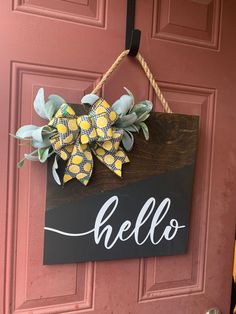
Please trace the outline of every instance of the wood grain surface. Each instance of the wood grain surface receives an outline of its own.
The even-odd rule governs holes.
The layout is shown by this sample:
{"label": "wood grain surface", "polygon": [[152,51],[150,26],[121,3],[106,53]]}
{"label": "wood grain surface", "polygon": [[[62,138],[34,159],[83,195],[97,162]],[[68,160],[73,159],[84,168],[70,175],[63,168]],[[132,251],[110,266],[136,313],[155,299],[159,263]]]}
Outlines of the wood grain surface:
{"label": "wood grain surface", "polygon": [[[147,122],[150,134],[150,138],[147,142],[142,133],[135,133],[135,143],[132,151],[127,153],[131,163],[123,164],[123,174],[122,179],[112,172],[94,156],[94,166],[93,173],[88,186],[84,186],[78,181],[74,179],[62,186],[57,185],[52,176],[51,169],[53,160],[48,161],[47,192],[46,208],[49,209],[64,203],[79,200],[82,198],[108,190],[115,189],[146,178],[184,167],[184,166],[194,164],[195,160],[197,143],[199,118],[194,116],[179,114],[156,113],[152,112]],[[65,163],[60,163],[60,174],[62,178]]]}

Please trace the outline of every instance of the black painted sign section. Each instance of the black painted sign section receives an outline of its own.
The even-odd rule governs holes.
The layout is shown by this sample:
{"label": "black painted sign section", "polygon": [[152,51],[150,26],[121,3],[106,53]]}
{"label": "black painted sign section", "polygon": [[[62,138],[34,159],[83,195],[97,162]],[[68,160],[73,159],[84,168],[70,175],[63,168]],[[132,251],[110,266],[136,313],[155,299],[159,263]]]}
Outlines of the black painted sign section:
{"label": "black painted sign section", "polygon": [[194,167],[190,165],[161,175],[152,177],[125,187],[112,190],[85,198],[78,203],[70,203],[46,211],[45,233],[44,264],[70,263],[103,260],[182,254],[186,251],[188,239],[189,225],[189,215],[191,203],[192,186]]}

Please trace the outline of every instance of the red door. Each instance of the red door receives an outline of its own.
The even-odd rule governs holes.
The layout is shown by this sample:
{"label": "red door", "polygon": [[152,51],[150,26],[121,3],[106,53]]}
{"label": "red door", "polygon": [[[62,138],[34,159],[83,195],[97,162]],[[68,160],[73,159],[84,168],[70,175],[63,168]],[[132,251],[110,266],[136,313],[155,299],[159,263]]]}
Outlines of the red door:
{"label": "red door", "polygon": [[[141,52],[149,64],[174,112],[200,115],[200,134],[193,202],[191,212],[191,228],[188,254],[176,257],[165,257],[66,265],[42,266],[44,214],[46,191],[46,167],[36,163],[29,163],[19,172],[15,164],[26,149],[17,145],[15,140],[9,138],[9,133],[14,133],[19,126],[25,124],[38,124],[43,123],[32,109],[32,103],[38,87],[44,87],[47,93],[59,94],[70,103],[77,103],[83,95],[91,91],[96,82],[124,47],[126,1],[104,0],[6,0],[1,3],[0,20],[1,118],[1,144],[0,165],[1,169],[0,252],[0,313],[44,314],[62,313],[145,314],[150,313],[201,314],[213,307],[219,308],[223,314],[228,314],[229,310],[235,224],[236,144],[235,140],[236,126],[235,101],[236,97],[236,75],[235,66],[236,44],[236,2],[232,0],[138,0],[136,7],[136,26],[142,30]],[[127,58],[105,86],[103,93],[111,103],[123,93],[122,87],[126,86],[135,93],[137,99],[148,98],[154,101],[156,110],[161,108],[136,61]]]}

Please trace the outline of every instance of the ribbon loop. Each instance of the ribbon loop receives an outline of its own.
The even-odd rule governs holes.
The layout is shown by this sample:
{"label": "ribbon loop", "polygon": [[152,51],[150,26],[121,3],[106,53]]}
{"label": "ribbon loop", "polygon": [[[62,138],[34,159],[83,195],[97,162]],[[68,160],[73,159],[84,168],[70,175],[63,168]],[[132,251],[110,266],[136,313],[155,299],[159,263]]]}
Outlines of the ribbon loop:
{"label": "ribbon loop", "polygon": [[80,129],[80,140],[82,144],[86,144],[97,140],[98,138],[98,136],[95,128],[94,127],[93,123],[89,116],[84,115],[77,118],[77,123]]}

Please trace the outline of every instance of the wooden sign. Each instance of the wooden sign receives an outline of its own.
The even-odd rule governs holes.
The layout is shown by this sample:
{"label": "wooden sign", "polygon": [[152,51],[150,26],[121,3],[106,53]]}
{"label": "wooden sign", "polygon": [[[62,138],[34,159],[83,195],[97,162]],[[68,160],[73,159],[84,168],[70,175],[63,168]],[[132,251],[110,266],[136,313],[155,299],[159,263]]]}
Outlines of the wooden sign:
{"label": "wooden sign", "polygon": [[130,163],[123,165],[123,178],[121,179],[110,171],[94,157],[95,164],[93,174],[88,186],[84,187],[76,180],[69,181],[64,187],[56,185],[51,174],[51,167],[49,163],[45,223],[44,264],[72,263],[89,261],[118,259],[183,254],[187,249],[189,228],[189,220],[197,141],[198,125],[198,117],[176,114],[152,113],[148,121],[150,140],[146,142],[142,134],[135,135],[135,145],[132,152],[128,153]]}

